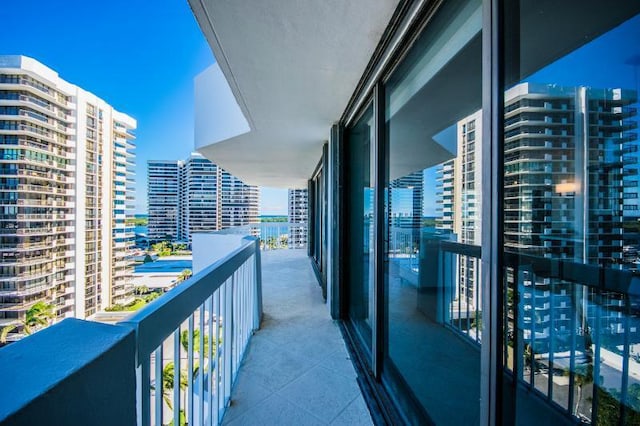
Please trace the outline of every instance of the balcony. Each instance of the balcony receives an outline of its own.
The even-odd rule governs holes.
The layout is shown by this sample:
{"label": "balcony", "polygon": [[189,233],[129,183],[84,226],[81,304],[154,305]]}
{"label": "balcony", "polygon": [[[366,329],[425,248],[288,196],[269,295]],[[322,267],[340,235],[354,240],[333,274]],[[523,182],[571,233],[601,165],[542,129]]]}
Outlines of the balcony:
{"label": "balcony", "polygon": [[[0,350],[0,374],[14,392],[6,396],[0,408],[0,424],[74,423],[79,424],[190,424],[257,424],[267,419],[275,424],[371,424],[370,418],[337,325],[330,318],[305,252],[298,250],[273,250],[260,254],[258,240],[246,238],[223,259],[215,260],[187,281],[121,323],[111,325],[68,319]],[[174,366],[181,371],[179,383],[174,386]],[[156,378],[161,378],[163,392],[156,392]],[[259,321],[262,304],[264,308],[263,321]]]}

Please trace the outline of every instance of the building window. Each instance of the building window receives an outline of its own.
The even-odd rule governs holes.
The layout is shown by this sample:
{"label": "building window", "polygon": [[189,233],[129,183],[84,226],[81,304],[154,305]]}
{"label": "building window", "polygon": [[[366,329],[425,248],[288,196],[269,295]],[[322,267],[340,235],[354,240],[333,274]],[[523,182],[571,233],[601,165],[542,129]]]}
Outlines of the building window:
{"label": "building window", "polygon": [[504,233],[504,366],[512,387],[503,403],[508,414],[505,423],[519,423],[534,415],[529,408],[542,402],[557,415],[585,423],[610,424],[638,424],[640,420],[640,382],[634,374],[640,369],[640,314],[637,296],[628,293],[629,283],[636,279],[638,260],[637,157],[637,117],[640,62],[640,5],[636,2],[617,2],[615,6],[590,1],[578,8],[563,2],[548,4],[524,1],[505,2],[504,115]]}
{"label": "building window", "polygon": [[384,258],[386,266],[386,334],[383,376],[408,395],[407,400],[418,401],[418,408],[407,403],[404,409],[439,424],[478,424],[480,420],[480,350],[482,342],[482,296],[479,279],[480,253],[480,220],[469,221],[482,197],[480,186],[472,183],[480,179],[481,157],[473,154],[481,148],[482,88],[482,2],[465,0],[444,3],[385,85],[386,150],[387,154],[386,189],[389,197],[385,214],[388,243]]}

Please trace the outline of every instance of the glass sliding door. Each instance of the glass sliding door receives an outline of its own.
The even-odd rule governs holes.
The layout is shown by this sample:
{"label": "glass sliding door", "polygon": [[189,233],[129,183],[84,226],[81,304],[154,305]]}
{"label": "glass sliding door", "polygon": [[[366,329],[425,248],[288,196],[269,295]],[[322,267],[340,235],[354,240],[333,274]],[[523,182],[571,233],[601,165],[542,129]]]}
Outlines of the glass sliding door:
{"label": "glass sliding door", "polygon": [[373,107],[369,106],[355,124],[346,130],[346,191],[348,199],[346,220],[348,232],[345,236],[348,275],[347,280],[349,289],[347,293],[348,307],[348,316],[355,328],[361,342],[369,353],[371,352],[373,311],[374,275],[374,185],[373,150],[375,146],[374,136]]}
{"label": "glass sliding door", "polygon": [[326,300],[327,294],[326,286],[327,282],[326,269],[327,234],[326,230],[327,222],[326,218],[327,210],[326,166],[328,153],[325,146],[322,159],[308,184],[308,197],[310,209],[310,219],[308,251],[313,263],[312,263],[322,289],[324,299]]}
{"label": "glass sliding door", "polygon": [[470,425],[480,423],[480,351],[482,343],[482,295],[480,279],[482,199],[482,41],[482,5],[480,0],[445,1],[385,84],[386,152],[386,228],[388,241],[384,259],[386,266],[386,324],[383,378],[411,423],[459,424]]}
{"label": "glass sliding door", "polygon": [[509,379],[504,395],[505,421],[520,424],[539,424],[541,417],[599,424],[640,424],[640,295],[638,291],[640,235],[638,97],[640,86],[640,1],[591,1],[537,2],[523,1],[505,2],[504,115],[504,135],[502,143],[504,174],[504,367]]}

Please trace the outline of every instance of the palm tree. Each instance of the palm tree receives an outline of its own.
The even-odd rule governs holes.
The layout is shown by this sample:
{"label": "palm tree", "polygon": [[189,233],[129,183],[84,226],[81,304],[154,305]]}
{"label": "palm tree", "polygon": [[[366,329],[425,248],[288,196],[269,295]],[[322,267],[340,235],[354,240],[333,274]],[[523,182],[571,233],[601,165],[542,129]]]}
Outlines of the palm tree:
{"label": "palm tree", "polygon": [[[175,367],[173,362],[169,362],[163,367],[162,378],[162,397],[169,409],[173,411],[172,397],[175,381]],[[184,391],[188,385],[187,377],[185,371],[181,369],[180,373],[179,386],[181,391]],[[184,412],[181,408],[179,415],[180,419],[180,425],[186,425],[186,417]],[[151,384],[151,388],[155,393],[155,386]],[[168,425],[173,425],[173,419]]]}
{"label": "palm tree", "polygon": [[149,293],[149,289],[148,287],[144,285],[139,285],[141,286],[136,286],[134,289],[134,293],[137,295],[141,295]]}
{"label": "palm tree", "polygon": [[0,343],[6,343],[8,334],[12,331],[20,326],[23,328],[23,332],[27,335],[29,335],[40,329],[49,325],[55,317],[54,309],[54,305],[43,301],[39,301],[29,308],[26,312],[24,319],[18,324],[9,325],[4,327],[0,333]]}
{"label": "palm tree", "polygon": [[590,362],[586,364],[583,364],[576,367],[574,374],[574,381],[578,388],[577,400],[576,405],[574,411],[574,415],[578,417],[582,396],[583,386],[593,383],[594,378],[593,375],[593,366]]}
{"label": "palm tree", "polygon": [[[196,328],[193,332],[193,352],[198,354],[200,350],[200,330]],[[181,344],[186,353],[188,351],[188,330],[184,330],[181,335]],[[205,357],[208,357],[209,343],[209,336],[205,334],[204,339],[204,353]],[[212,348],[213,353],[215,356],[215,344]]]}
{"label": "palm tree", "polygon": [[178,282],[182,282],[188,279],[192,276],[192,271],[189,269],[185,269],[178,275],[177,280]]}
{"label": "palm tree", "polygon": [[[172,399],[171,399],[175,381],[175,367],[173,362],[168,362],[163,369],[162,378],[162,396],[169,409],[173,410]],[[185,372],[181,370],[180,373],[180,382],[179,384],[181,392],[185,390],[188,384],[187,376]],[[150,387],[155,391],[155,386]]]}

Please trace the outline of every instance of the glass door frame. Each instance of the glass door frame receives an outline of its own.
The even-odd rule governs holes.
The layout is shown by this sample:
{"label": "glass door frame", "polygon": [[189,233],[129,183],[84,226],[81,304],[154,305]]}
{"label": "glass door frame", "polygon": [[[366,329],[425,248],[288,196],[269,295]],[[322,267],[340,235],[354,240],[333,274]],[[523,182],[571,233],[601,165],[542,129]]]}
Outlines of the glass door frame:
{"label": "glass door frame", "polygon": [[[331,187],[338,202],[335,210],[337,219],[332,225],[334,252],[340,254],[331,275],[335,278],[333,316],[343,320],[348,339],[347,343],[356,354],[355,363],[368,373],[365,381],[374,397],[369,403],[381,408],[379,415],[388,422],[394,423],[393,419],[408,420],[397,411],[397,405],[389,402],[395,399],[389,392],[382,380],[382,363],[387,330],[385,326],[385,265],[384,258],[386,239],[386,201],[385,181],[387,141],[384,112],[384,83],[428,24],[431,17],[443,2],[439,1],[420,0],[401,2],[339,123],[333,127],[331,141],[335,155],[330,164],[336,171]],[[483,294],[482,307],[483,343],[481,351],[481,400],[480,417],[482,425],[501,424],[503,417],[502,398],[503,394],[502,323],[503,314],[502,273],[502,199],[503,155],[502,151],[503,121],[502,70],[504,61],[502,12],[503,0],[483,0],[482,69],[483,148],[481,153],[483,164],[482,184],[483,198],[482,205],[483,223],[481,239],[483,248],[481,286]],[[349,236],[345,212],[349,201],[344,182],[349,178],[345,165],[347,144],[346,129],[354,123],[372,101],[374,110],[374,136],[375,156],[370,163],[375,166],[374,209],[375,232],[374,303],[371,356],[368,360],[357,346],[348,318],[348,262],[344,240]]]}

